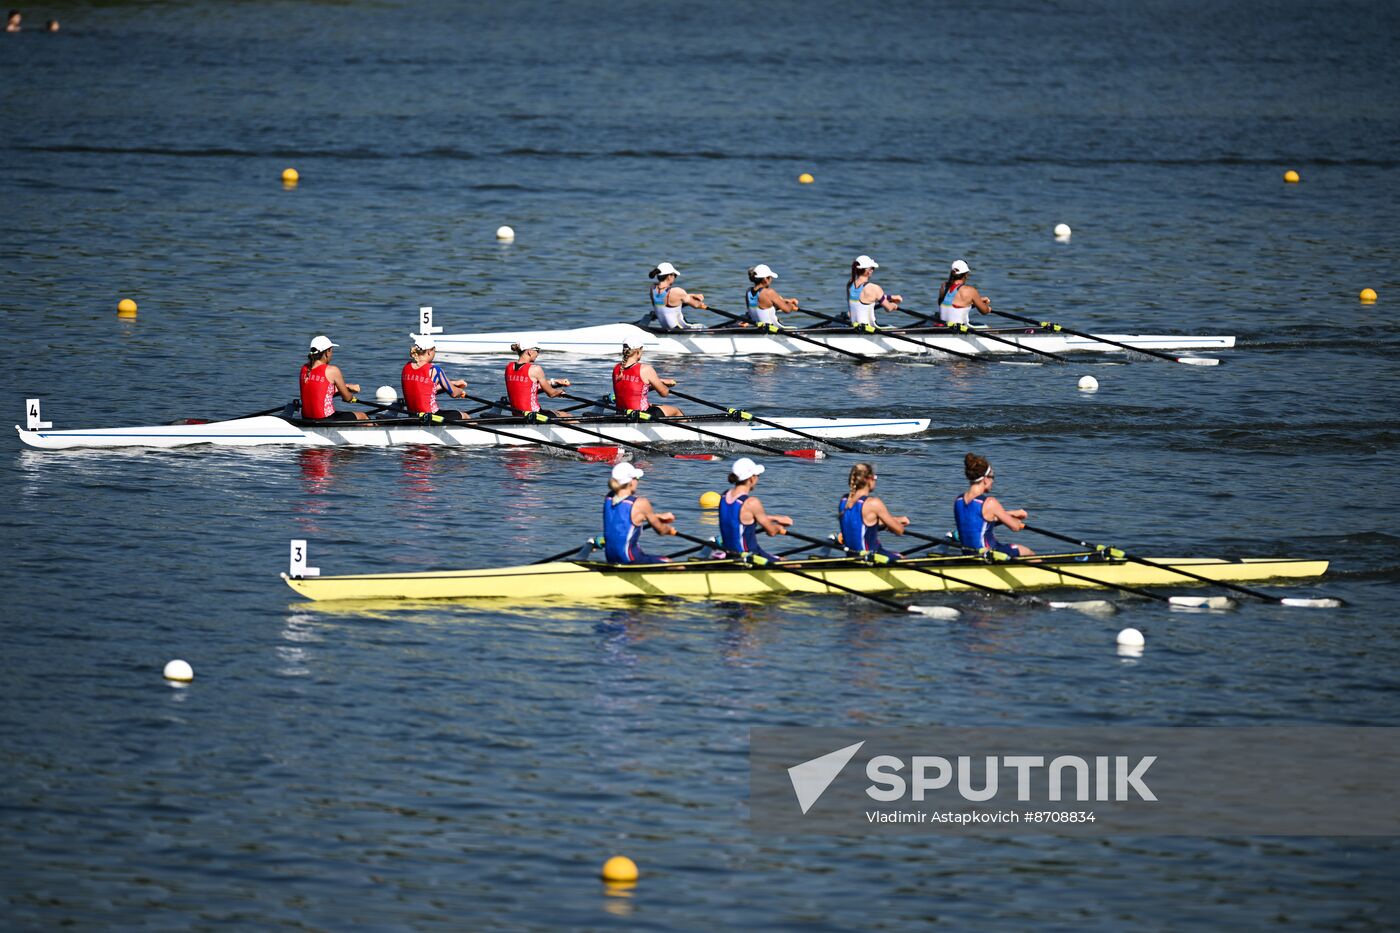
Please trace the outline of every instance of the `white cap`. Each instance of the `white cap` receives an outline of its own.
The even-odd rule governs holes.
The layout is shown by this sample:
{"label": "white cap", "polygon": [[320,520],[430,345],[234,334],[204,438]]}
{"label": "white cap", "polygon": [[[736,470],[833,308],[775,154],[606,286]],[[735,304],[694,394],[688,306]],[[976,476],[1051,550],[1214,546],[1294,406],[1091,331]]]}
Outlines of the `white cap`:
{"label": "white cap", "polygon": [[427,350],[434,349],[436,345],[434,339],[431,335],[421,334],[413,335],[413,342],[414,346],[422,350]]}
{"label": "white cap", "polygon": [[320,335],[312,339],[310,346],[310,350],[316,352],[322,352],[330,348],[340,346],[334,343],[325,335]]}
{"label": "white cap", "polygon": [[623,344],[624,349],[641,349],[647,347],[650,342],[646,336],[642,335],[634,338],[630,337]]}
{"label": "white cap", "polygon": [[752,269],[752,275],[754,279],[759,279],[776,278],[778,274],[765,264],[759,264]]}
{"label": "white cap", "polygon": [[678,276],[680,272],[669,262],[661,262],[655,268],[655,278],[661,278],[670,275]]}
{"label": "white cap", "polygon": [[523,353],[532,350],[539,350],[538,341],[536,337],[532,336],[530,337],[521,337],[514,341],[511,346],[519,348],[519,353]]}
{"label": "white cap", "polygon": [[765,467],[749,458],[745,457],[736,461],[732,466],[730,472],[740,483],[752,477],[760,475],[765,471]]}
{"label": "white cap", "polygon": [[855,263],[856,267],[860,269],[868,269],[879,268],[878,264],[871,257],[862,254],[856,258]]}
{"label": "white cap", "polygon": [[970,268],[964,260],[959,259],[952,263],[950,269],[952,274],[957,275],[962,275],[970,272]]}
{"label": "white cap", "polygon": [[624,461],[615,465],[610,473],[613,480],[620,484],[626,484],[634,480],[644,477],[644,472],[636,468],[631,462]]}

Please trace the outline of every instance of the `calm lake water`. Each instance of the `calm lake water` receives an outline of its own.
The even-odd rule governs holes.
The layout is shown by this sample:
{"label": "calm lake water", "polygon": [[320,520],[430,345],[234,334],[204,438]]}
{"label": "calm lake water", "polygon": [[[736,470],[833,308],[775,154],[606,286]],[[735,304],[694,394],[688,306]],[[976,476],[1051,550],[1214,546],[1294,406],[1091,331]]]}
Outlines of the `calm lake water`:
{"label": "calm lake water", "polygon": [[[936,623],[837,598],[598,605],[441,605],[339,609],[300,601],[279,581],[289,538],[307,538],[325,574],[527,562],[593,535],[606,469],[535,451],[207,450],[45,454],[6,439],[0,456],[4,649],[0,650],[0,870],[6,927],[481,928],[1126,929],[1393,928],[1399,850],[1390,839],[796,839],[747,829],[748,729],[761,725],[1400,725],[1400,640],[1396,620],[1400,341],[1392,322],[1400,284],[1400,6],[1382,3],[1008,2],[972,5],[428,3],[73,4],[25,9],[29,25],[59,17],[62,33],[0,35],[0,405],[36,396],[60,429],[243,414],[290,398],[308,337],[328,332],[351,381],[395,384],[420,302],[452,331],[577,326],[634,318],[643,308],[646,270],[666,258],[718,308],[739,307],[748,265],[771,263],[784,293],[836,310],[851,257],[868,252],[910,307],[931,308],[948,262],[964,257],[996,305],[1098,331],[1238,334],[1224,366],[1048,366],[704,360],[659,362],[691,392],[764,412],[931,417],[929,434],[872,445],[884,498],[928,533],[943,534],[969,449],[995,461],[999,496],[1050,527],[1155,553],[1327,556],[1333,569],[1317,587],[1350,605],[1320,613],[1250,603],[1231,613],[1179,613],[1129,599],[1111,620],[956,596],[962,620]],[[821,535],[854,457],[769,463],[760,491],[767,505]],[[725,465],[652,459],[643,487],[691,533],[716,532],[696,497],[723,484]],[[597,868],[618,851],[640,863],[643,881],[624,896],[602,890]],[[601,389],[612,361],[544,359],[551,374]],[[494,393],[504,359],[447,367]],[[1119,658],[1113,635],[1129,624],[1148,634],[1142,659]],[[173,689],[159,672],[175,656],[193,663],[196,681]],[[115,316],[120,297],[140,303],[136,320]]]}

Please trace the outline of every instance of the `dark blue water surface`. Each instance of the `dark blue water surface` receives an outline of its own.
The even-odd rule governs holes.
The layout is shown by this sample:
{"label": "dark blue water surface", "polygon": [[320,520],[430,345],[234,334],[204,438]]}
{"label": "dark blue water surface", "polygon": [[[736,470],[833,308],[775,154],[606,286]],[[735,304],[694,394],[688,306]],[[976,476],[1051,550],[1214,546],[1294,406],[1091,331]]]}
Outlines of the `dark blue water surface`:
{"label": "dark blue water surface", "polygon": [[[37,453],[8,438],[0,455],[5,600],[0,658],[0,872],[5,927],[609,928],[1392,929],[1396,844],[1343,839],[800,839],[756,835],[747,828],[747,731],[754,725],[1400,724],[1400,644],[1396,616],[1400,345],[1393,314],[1400,287],[1400,7],[1390,3],[1010,2],[978,4],[428,3],[65,4],[25,10],[31,25],[56,15],[63,33],[0,35],[0,406],[38,395],[58,428],[142,424],[263,409],[289,398],[308,337],[328,332],[351,381],[395,384],[420,302],[454,332],[607,323],[641,312],[647,269],[666,258],[719,308],[738,306],[747,266],[771,263],[784,293],[834,311],[853,255],[875,255],[884,284],[926,309],[950,260],[963,257],[996,304],[1093,330],[1238,334],[1224,365],[1029,366],[688,359],[658,363],[692,392],[772,413],[929,416],[931,432],[874,446],[883,496],[925,531],[942,534],[968,449],[995,461],[1001,498],[1052,527],[1157,553],[1328,556],[1333,571],[1316,587],[1351,604],[1325,613],[1250,603],[1231,613],[1176,613],[1134,600],[1106,620],[961,595],[958,623],[932,622],[833,597],[711,603],[313,606],[279,582],[289,537],[306,538],[326,574],[524,563],[592,535],[606,468],[535,451],[417,449]],[[761,490],[768,506],[823,534],[852,456],[769,462]],[[714,533],[696,497],[723,484],[724,465],[651,459],[644,489],[691,533]],[[626,897],[602,890],[597,867],[616,851],[637,859],[644,878]],[[601,388],[611,361],[553,359],[550,373]],[[494,394],[501,359],[448,367]],[[1119,658],[1113,634],[1129,624],[1148,633],[1143,658]],[[172,689],[159,671],[174,656],[194,664],[194,684]],[[1091,368],[1103,387],[1090,396],[1074,386]],[[120,297],[140,303],[135,321],[115,316]]]}

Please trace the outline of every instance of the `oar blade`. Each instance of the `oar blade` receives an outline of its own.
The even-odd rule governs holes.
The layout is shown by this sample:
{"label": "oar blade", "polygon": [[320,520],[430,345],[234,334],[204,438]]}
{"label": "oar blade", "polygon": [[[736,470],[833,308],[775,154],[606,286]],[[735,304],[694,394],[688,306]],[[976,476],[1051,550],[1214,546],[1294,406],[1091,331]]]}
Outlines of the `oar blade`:
{"label": "oar blade", "polygon": [[1236,608],[1238,604],[1233,598],[1222,596],[1172,596],[1167,598],[1169,604],[1175,607],[1188,608],[1198,608],[1218,610],[1227,610]]}
{"label": "oar blade", "polygon": [[1222,361],[1216,358],[1200,357],[1177,357],[1176,362],[1187,365],[1204,366],[1215,366],[1220,364]]}
{"label": "oar blade", "polygon": [[1117,605],[1107,600],[1084,600],[1082,601],[1052,601],[1048,604],[1054,609],[1068,609],[1095,615],[1107,615],[1116,613],[1118,609]]}
{"label": "oar blade", "polygon": [[720,455],[716,454],[702,453],[697,453],[693,454],[671,454],[672,458],[680,460],[707,461],[715,461],[721,459]]}
{"label": "oar blade", "polygon": [[1279,604],[1287,606],[1309,608],[1337,608],[1346,605],[1343,600],[1336,598],[1310,598],[1288,597],[1279,599]]}
{"label": "oar blade", "polygon": [[907,607],[910,612],[942,620],[954,620],[960,617],[959,611],[953,607],[941,606],[923,606],[911,605]]}
{"label": "oar blade", "polygon": [[804,459],[819,460],[826,459],[827,455],[825,451],[813,448],[804,449],[784,450],[783,455]]}
{"label": "oar blade", "polygon": [[621,452],[619,447],[599,446],[581,446],[575,449],[587,460],[609,462],[618,458]]}

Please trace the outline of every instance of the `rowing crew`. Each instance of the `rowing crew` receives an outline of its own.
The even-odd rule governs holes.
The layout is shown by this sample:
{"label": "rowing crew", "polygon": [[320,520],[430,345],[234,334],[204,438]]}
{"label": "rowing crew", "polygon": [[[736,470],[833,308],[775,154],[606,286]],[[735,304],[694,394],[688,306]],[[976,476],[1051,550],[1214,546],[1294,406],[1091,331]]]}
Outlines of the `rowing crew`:
{"label": "rowing crew", "polygon": [[[674,512],[657,512],[648,498],[637,495],[638,484],[645,474],[628,461],[613,467],[603,509],[604,559],[616,565],[666,562],[669,558],[647,555],[639,545],[641,530],[648,526],[661,536],[676,535]],[[963,464],[969,487],[952,502],[957,544],[986,555],[993,551],[1011,559],[1035,556],[1025,545],[1000,543],[993,530],[999,524],[1014,532],[1022,529],[1029,514],[1023,509],[1008,510],[990,493],[996,475],[987,459],[969,452]],[[758,530],[770,536],[783,536],[794,523],[788,515],[769,514],[753,492],[766,468],[746,456],[734,462],[727,477],[731,487],[721,496],[718,509],[722,548],[727,555],[773,562],[785,559],[764,551],[757,538]],[[902,559],[902,554],[887,549],[878,537],[883,530],[902,537],[911,523],[907,515],[894,515],[875,491],[878,477],[872,464],[863,462],[851,467],[847,490],[837,502],[838,540],[846,550],[891,561]]]}
{"label": "rowing crew", "polygon": [[[346,382],[343,372],[332,361],[336,344],[323,334],[312,339],[299,379],[302,419],[323,422],[364,421],[368,417],[364,411],[337,411],[333,402],[337,396],[347,402],[358,402],[359,384]],[[435,361],[436,347],[434,337],[415,334],[407,362],[401,372],[402,404],[413,417],[429,416],[446,421],[470,420],[468,412],[440,408],[436,396],[446,394],[453,398],[467,398],[467,381],[449,378]],[[685,413],[675,405],[651,403],[650,391],[667,397],[677,381],[660,377],[652,366],[641,361],[645,340],[636,340],[636,346],[623,344],[620,363],[614,366],[612,376],[614,408],[627,413],[644,413],[652,416],[679,417]],[[510,349],[517,354],[517,360],[504,366],[507,405],[516,417],[543,416],[569,419],[568,414],[541,409],[539,393],[551,399],[566,395],[564,390],[572,386],[569,379],[550,379],[538,363],[539,347],[515,342]]]}
{"label": "rowing crew", "polygon": [[[688,322],[684,315],[685,308],[708,309],[703,293],[687,291],[676,283],[680,273],[671,262],[661,262],[648,274],[655,282],[649,292],[651,313],[650,326],[667,331],[708,329],[703,325]],[[873,281],[873,273],[880,265],[868,255],[860,255],[852,263],[846,287],[847,314],[850,325],[863,328],[877,326],[876,313],[881,310],[892,312],[899,309],[903,301],[902,295],[887,293],[882,286]],[[991,302],[967,281],[971,270],[966,261],[960,259],[951,263],[949,276],[939,287],[937,325],[967,325],[973,308],[983,315],[991,312]],[[778,314],[799,312],[799,299],[782,297],[772,285],[778,275],[765,263],[748,269],[749,286],[744,293],[745,316],[751,324],[778,326]]]}

